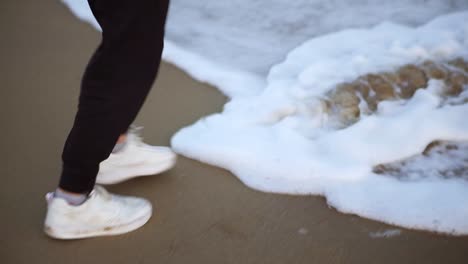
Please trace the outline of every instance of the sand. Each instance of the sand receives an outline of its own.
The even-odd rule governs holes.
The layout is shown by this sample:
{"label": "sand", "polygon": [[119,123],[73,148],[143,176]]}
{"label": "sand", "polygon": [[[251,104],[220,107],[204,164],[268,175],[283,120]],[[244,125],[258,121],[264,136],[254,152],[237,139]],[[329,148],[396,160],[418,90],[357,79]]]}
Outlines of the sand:
{"label": "sand", "polygon": [[[3,0],[0,4],[0,73],[1,123],[0,174],[3,181],[0,188],[0,263],[126,263],[417,263],[468,263],[468,237],[451,237],[403,229],[340,213],[328,207],[322,198],[310,196],[300,197],[260,193],[246,187],[227,171],[181,157],[175,169],[160,175],[137,179],[108,188],[122,194],[142,195],[152,201],[156,209],[154,217],[141,229],[123,236],[63,242],[50,239],[42,233],[42,224],[46,207],[44,194],[55,188],[60,170],[60,154],[75,113],[81,75],[89,57],[99,41],[99,34],[89,25],[79,21],[58,1],[47,0],[39,1]],[[136,123],[145,126],[144,137],[148,143],[168,145],[171,135],[179,129],[210,113],[219,111],[226,99],[213,87],[196,82],[175,67],[164,63],[153,89]]]}

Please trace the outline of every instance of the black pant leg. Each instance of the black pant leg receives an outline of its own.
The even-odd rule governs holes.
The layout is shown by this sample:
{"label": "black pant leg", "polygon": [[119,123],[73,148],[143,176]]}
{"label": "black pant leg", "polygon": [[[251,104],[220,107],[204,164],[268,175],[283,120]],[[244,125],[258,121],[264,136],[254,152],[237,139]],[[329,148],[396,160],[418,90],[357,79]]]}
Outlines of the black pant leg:
{"label": "black pant leg", "polygon": [[99,163],[108,157],[120,134],[126,130],[136,117],[154,81],[159,67],[163,45],[164,29],[169,0],[89,0],[90,6],[102,29],[102,41],[92,57],[85,71],[82,81],[78,109],[73,126],[65,144],[62,156],[63,168],[59,186],[63,189],[71,192],[84,193],[91,191],[94,186],[99,167]]}

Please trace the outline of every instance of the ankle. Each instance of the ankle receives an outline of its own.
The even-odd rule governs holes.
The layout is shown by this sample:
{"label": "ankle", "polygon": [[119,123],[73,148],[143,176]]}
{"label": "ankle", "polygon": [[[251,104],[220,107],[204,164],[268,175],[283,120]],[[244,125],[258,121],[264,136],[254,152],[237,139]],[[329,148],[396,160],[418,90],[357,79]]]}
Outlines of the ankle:
{"label": "ankle", "polygon": [[84,203],[88,197],[88,195],[87,194],[75,193],[64,190],[60,188],[57,188],[54,193],[54,197],[64,199],[69,205],[76,206],[80,205]]}
{"label": "ankle", "polygon": [[125,143],[127,140],[127,134],[121,134],[118,139],[116,143],[116,144]]}
{"label": "ankle", "polygon": [[127,136],[126,134],[122,134],[117,141],[112,151],[113,154],[120,152],[125,146],[127,142]]}

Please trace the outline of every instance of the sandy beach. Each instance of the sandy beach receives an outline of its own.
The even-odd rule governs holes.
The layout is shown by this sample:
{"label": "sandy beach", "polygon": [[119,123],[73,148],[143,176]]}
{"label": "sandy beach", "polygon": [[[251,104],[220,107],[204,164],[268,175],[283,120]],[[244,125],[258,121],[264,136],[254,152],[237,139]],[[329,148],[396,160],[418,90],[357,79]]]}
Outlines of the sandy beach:
{"label": "sandy beach", "polygon": [[[161,175],[146,177],[109,187],[112,192],[142,196],[150,200],[155,208],[155,215],[143,228],[122,236],[63,242],[50,239],[41,230],[46,208],[45,193],[56,188],[61,166],[60,157],[64,141],[71,126],[76,108],[81,76],[87,61],[100,39],[99,33],[89,25],[75,18],[60,1],[24,1],[4,0],[0,5],[1,36],[0,49],[0,97],[3,101],[0,113],[2,125],[0,173],[3,181],[0,192],[1,223],[0,250],[0,263],[126,263],[418,263],[468,263],[468,237],[453,237],[404,229],[337,212],[328,206],[323,198],[314,196],[292,196],[262,193],[249,189],[229,172],[182,157],[174,169]],[[135,124],[144,126],[143,136],[149,144],[168,145],[172,134],[202,117],[221,110],[226,98],[213,87],[195,81],[174,66],[163,63],[157,81]]]}

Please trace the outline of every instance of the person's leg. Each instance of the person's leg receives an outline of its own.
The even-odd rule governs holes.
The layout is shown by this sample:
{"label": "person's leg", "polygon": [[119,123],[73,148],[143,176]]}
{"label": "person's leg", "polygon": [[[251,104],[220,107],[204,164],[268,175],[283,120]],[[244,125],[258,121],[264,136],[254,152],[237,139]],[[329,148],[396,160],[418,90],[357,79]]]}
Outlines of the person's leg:
{"label": "person's leg", "polygon": [[63,153],[63,169],[59,186],[62,190],[73,193],[88,193],[93,189],[98,171],[100,162],[108,157],[121,134],[125,133],[129,126],[135,118],[147,95],[158,71],[163,45],[164,26],[168,7],[168,0],[89,0],[90,6],[102,29],[102,42],[91,59],[87,67],[83,78],[78,110],[73,127],[66,142]]}
{"label": "person's leg", "polygon": [[[63,151],[63,168],[58,191],[47,195],[48,206],[44,229],[49,236],[61,239],[72,239],[106,235],[122,234],[137,229],[147,222],[152,213],[151,203],[144,199],[110,194],[101,187],[95,185],[96,178],[101,162],[107,158],[121,135],[125,133],[141,107],[157,74],[163,46],[164,27],[169,0],[88,0],[91,8],[103,31],[103,40],[87,66],[82,82],[77,115]],[[84,197],[83,202],[79,200]]]}

